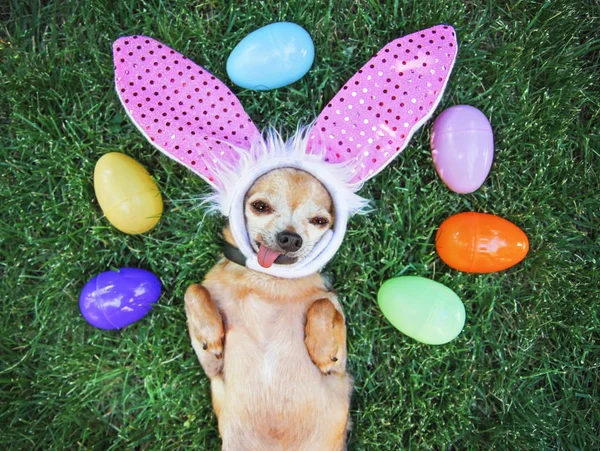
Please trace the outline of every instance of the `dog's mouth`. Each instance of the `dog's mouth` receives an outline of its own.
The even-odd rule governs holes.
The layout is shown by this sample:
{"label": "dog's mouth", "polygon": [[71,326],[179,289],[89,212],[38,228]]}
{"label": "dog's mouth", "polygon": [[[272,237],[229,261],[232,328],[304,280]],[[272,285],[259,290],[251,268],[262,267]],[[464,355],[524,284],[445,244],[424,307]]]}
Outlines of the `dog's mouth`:
{"label": "dog's mouth", "polygon": [[297,261],[297,257],[292,257],[288,256],[270,248],[263,244],[257,242],[259,249],[257,256],[258,262],[262,267],[267,268],[271,267],[274,263],[279,264],[287,265],[295,263]]}

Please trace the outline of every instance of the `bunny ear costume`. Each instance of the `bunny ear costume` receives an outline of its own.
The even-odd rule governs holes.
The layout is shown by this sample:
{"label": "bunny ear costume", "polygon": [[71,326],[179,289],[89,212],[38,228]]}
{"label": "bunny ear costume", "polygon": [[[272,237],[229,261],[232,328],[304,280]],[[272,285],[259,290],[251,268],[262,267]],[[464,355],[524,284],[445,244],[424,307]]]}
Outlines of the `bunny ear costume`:
{"label": "bunny ear costume", "polygon": [[[405,148],[413,134],[430,118],[440,101],[456,59],[457,43],[453,27],[440,25],[395,40],[387,44],[352,77],[328,104],[309,129],[302,130],[286,142],[274,133],[262,135],[244,110],[236,96],[215,76],[169,47],[149,37],[133,36],[119,38],[113,45],[116,90],[129,117],[145,137],[161,152],[189,168],[213,187],[212,202],[229,221],[230,227],[248,268],[282,278],[298,278],[319,271],[334,255],[341,245],[350,216],[364,207],[365,201],[355,194],[365,182],[381,171]],[[261,267],[249,240],[244,217],[244,197],[254,182],[269,171],[283,167],[303,170],[317,178],[329,192],[334,202],[336,219],[333,228],[327,232],[307,257],[291,265],[274,264],[268,268]]]}

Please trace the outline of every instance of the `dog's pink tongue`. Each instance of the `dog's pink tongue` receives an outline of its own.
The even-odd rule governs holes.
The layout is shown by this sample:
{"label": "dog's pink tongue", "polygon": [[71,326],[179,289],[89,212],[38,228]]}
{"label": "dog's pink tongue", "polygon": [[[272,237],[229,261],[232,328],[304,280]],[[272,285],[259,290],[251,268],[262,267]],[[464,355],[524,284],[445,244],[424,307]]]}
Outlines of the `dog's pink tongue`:
{"label": "dog's pink tongue", "polygon": [[264,245],[261,245],[258,254],[257,258],[259,263],[262,267],[267,268],[271,267],[272,265],[280,254]]}

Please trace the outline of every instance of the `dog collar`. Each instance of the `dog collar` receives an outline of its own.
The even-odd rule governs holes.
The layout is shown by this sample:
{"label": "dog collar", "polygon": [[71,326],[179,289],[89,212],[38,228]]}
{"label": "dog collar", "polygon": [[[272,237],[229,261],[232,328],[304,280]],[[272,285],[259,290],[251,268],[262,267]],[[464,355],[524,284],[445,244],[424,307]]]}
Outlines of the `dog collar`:
{"label": "dog collar", "polygon": [[246,266],[246,256],[236,247],[225,241],[223,245],[223,254],[225,258],[232,262],[242,266]]}

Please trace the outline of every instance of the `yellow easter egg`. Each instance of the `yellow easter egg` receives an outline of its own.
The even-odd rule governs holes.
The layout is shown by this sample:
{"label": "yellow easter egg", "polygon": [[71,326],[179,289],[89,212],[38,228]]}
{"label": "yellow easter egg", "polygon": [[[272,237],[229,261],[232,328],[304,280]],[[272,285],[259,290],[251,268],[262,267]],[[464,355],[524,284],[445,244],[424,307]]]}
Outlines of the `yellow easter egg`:
{"label": "yellow easter egg", "polygon": [[162,196],[156,184],[143,166],[130,157],[120,153],[114,152],[103,155],[96,164],[94,172],[94,186],[96,197],[105,216],[111,224],[124,233],[133,234],[143,233],[153,228],[158,222],[161,216],[163,208]]}

